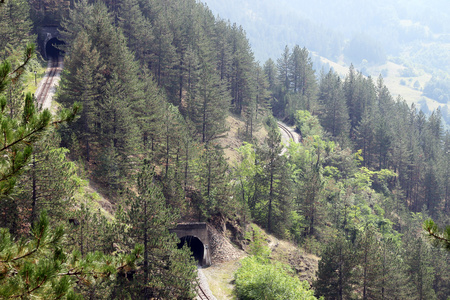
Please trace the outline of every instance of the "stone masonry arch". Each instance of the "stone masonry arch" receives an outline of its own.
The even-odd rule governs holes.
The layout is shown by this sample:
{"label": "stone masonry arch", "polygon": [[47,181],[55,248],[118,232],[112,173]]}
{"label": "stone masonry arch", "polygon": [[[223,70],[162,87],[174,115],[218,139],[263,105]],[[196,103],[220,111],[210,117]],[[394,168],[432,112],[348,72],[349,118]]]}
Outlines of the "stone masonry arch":
{"label": "stone masonry arch", "polygon": [[194,256],[202,267],[211,266],[211,259],[209,243],[209,239],[207,227],[207,224],[203,222],[196,222],[194,223],[179,223],[175,229],[170,230],[170,232],[175,233],[180,240],[180,247],[182,243],[186,243],[190,246],[194,253]]}

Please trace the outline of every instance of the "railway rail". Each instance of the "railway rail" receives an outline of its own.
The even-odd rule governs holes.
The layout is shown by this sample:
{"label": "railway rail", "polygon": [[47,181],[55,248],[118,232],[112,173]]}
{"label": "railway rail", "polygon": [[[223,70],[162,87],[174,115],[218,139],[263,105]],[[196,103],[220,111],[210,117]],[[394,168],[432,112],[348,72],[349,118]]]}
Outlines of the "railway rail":
{"label": "railway rail", "polygon": [[289,137],[291,139],[295,142],[296,141],[294,136],[292,132],[285,126],[280,122],[277,122],[279,128],[285,132],[286,132],[286,133]]}
{"label": "railway rail", "polygon": [[210,299],[207,294],[203,289],[199,283],[198,288],[197,294],[198,298],[198,299],[203,300],[210,300]]}
{"label": "railway rail", "polygon": [[60,56],[56,57],[58,58],[52,58],[50,61],[49,66],[47,69],[46,74],[41,84],[40,88],[35,95],[39,108],[41,108],[46,100],[51,89],[54,85],[54,82],[57,76],[56,76],[59,70],[60,64],[61,63],[63,58]]}

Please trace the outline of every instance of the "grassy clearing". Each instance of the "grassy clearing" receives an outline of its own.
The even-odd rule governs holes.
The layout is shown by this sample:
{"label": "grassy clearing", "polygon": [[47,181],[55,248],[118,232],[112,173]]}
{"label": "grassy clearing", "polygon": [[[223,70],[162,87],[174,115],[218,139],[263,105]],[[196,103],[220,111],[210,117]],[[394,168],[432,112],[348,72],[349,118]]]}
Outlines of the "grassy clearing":
{"label": "grassy clearing", "polygon": [[[25,94],[29,92],[33,94],[35,94],[40,81],[42,80],[45,75],[46,70],[47,66],[47,62],[45,61],[39,60],[39,63],[38,61],[34,62],[30,68],[31,70],[28,71],[24,74],[25,84],[26,87],[24,91]],[[34,71],[36,71],[36,76],[34,72]]]}
{"label": "grassy clearing", "polygon": [[239,262],[243,257],[239,259],[219,264],[213,265],[207,268],[202,270],[204,274],[207,279],[210,289],[215,297],[219,300],[227,300],[236,299],[236,297],[233,293],[234,287],[233,280],[234,282],[234,274],[240,266]]}

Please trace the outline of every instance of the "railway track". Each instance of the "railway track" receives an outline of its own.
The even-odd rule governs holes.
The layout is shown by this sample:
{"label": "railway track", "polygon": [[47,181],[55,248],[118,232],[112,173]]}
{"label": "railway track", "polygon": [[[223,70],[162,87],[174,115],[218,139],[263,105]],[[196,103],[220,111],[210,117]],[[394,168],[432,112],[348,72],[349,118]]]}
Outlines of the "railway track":
{"label": "railway track", "polygon": [[49,65],[50,65],[47,69],[46,74],[42,82],[41,81],[41,86],[40,88],[35,95],[39,107],[40,109],[43,105],[52,87],[59,69],[60,62],[64,59],[60,56],[57,58],[52,58],[50,61]]}
{"label": "railway track", "polygon": [[210,299],[206,293],[201,286],[202,285],[198,285],[197,297],[198,295],[197,299],[204,300],[208,300]]}
{"label": "railway track", "polygon": [[291,138],[294,142],[296,141],[294,136],[292,132],[285,126],[280,122],[277,122],[279,128],[284,131],[288,136],[290,140]]}

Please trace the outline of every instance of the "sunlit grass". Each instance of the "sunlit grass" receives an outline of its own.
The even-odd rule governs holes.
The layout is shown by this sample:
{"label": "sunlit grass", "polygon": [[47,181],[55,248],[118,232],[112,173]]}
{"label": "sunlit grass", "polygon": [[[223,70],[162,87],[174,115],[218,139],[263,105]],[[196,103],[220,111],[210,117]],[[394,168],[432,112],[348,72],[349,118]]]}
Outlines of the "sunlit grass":
{"label": "sunlit grass", "polygon": [[23,78],[25,81],[24,85],[25,87],[24,93],[29,93],[35,94],[40,81],[43,79],[47,66],[47,62],[41,60],[37,61],[37,59],[28,69],[24,75]]}

